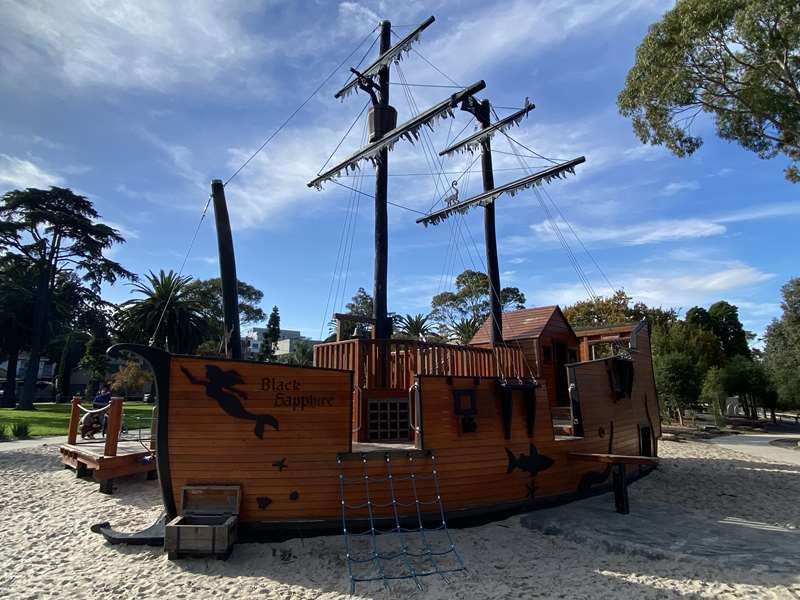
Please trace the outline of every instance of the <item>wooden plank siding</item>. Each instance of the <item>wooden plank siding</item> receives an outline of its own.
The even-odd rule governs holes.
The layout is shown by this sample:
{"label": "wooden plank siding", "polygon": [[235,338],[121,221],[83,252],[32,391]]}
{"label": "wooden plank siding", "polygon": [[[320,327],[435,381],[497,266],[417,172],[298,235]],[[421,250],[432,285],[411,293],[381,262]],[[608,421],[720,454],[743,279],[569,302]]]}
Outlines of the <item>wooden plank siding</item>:
{"label": "wooden plank siding", "polygon": [[412,340],[386,340],[353,339],[344,341],[321,344],[314,347],[314,365],[318,367],[353,370],[355,374],[355,386],[364,389],[408,390],[413,383],[415,375],[435,375],[522,378],[530,376],[523,353],[516,347],[497,346],[490,348],[421,342]]}
{"label": "wooden plank siding", "polygon": [[[351,450],[353,376],[350,372],[235,361],[218,361],[174,356],[170,368],[168,452],[173,497],[180,512],[181,488],[187,485],[229,484],[242,486],[241,521],[268,523],[323,521],[337,522],[341,517],[338,456]],[[505,439],[500,378],[427,374],[416,376],[422,437],[417,446],[433,455],[433,459],[414,454],[393,457],[394,495],[401,504],[400,515],[414,516],[414,496],[425,502],[436,499],[436,486],[426,478],[436,462],[444,506],[448,513],[525,505],[531,502],[531,489],[538,499],[576,492],[584,474],[598,471],[598,466],[568,458],[570,451],[640,455],[639,428],[649,426],[659,436],[658,410],[650,367],[649,341],[643,331],[639,352],[634,353],[633,397],[616,401],[608,380],[609,359],[570,366],[571,380],[576,385],[583,417],[585,437],[555,440],[546,383],[537,388],[534,437],[528,438],[524,390],[512,391],[510,439]],[[386,479],[387,463],[382,451],[366,455],[366,462],[351,459],[342,463],[343,475],[354,482],[345,486],[345,502],[359,505],[367,500],[362,475],[370,474],[369,490],[375,518],[390,517],[392,494]],[[248,395],[239,402],[250,414],[274,416],[279,429],[266,425],[261,440],[254,433],[254,421],[231,416],[209,393],[220,394],[207,386],[209,365],[237,373],[241,382],[221,391],[231,395],[231,388]],[[475,433],[461,433],[454,407],[453,390],[474,390],[477,408]],[[555,462],[534,477],[516,467],[509,473],[508,450],[516,457],[530,454],[530,445]],[[466,363],[460,369],[490,368],[491,362]],[[358,354],[347,350],[335,354],[345,364]],[[364,509],[348,511],[348,517],[367,517]],[[288,401],[287,396],[306,398],[308,406]],[[410,480],[404,477],[416,472],[416,495]],[[289,387],[291,391],[282,393],[275,387]]]}

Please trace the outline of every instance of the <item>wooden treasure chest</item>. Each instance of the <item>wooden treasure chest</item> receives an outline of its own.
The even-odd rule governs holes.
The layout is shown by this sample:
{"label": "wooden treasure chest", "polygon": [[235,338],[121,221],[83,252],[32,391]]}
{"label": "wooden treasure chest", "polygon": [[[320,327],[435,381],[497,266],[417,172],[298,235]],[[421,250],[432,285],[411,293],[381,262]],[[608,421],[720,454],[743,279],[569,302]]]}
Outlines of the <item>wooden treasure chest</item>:
{"label": "wooden treasure chest", "polygon": [[189,485],[182,488],[181,514],[169,522],[165,528],[164,544],[169,559],[173,560],[186,556],[213,556],[223,559],[227,559],[236,540],[237,527],[241,496],[241,486],[229,485]]}

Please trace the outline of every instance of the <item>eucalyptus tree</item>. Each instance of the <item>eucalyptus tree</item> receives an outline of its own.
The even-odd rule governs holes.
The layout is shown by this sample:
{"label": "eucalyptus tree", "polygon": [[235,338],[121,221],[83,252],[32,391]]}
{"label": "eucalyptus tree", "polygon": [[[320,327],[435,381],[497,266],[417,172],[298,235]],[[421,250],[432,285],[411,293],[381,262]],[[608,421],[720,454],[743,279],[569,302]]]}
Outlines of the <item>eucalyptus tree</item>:
{"label": "eucalyptus tree", "polygon": [[47,335],[47,327],[54,287],[60,276],[75,275],[87,287],[99,295],[101,283],[113,283],[120,278],[133,279],[134,275],[117,263],[104,256],[104,252],[115,245],[125,241],[118,231],[98,221],[99,215],[90,200],[65,188],[52,187],[48,190],[31,188],[9,191],[0,198],[0,252],[29,261],[31,269],[30,276],[34,289],[28,365],[26,370],[23,392],[17,408],[32,410],[40,361]]}
{"label": "eucalyptus tree", "polygon": [[632,118],[633,129],[643,143],[665,146],[678,156],[689,156],[701,146],[702,140],[693,124],[701,113],[712,115],[720,138],[738,143],[762,158],[771,158],[783,153],[790,161],[784,173],[789,181],[800,182],[800,18],[800,4],[795,0],[678,0],[659,22],[652,25],[636,52],[636,61],[618,98],[620,113]]}

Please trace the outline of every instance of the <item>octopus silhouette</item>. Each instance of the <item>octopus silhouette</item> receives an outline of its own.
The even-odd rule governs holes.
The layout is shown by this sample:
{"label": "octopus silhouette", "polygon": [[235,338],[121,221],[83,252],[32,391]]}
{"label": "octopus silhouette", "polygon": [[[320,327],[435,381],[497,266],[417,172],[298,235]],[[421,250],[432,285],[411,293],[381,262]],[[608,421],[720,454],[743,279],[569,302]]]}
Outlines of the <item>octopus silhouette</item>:
{"label": "octopus silhouette", "polygon": [[242,400],[247,399],[247,393],[234,387],[244,383],[240,375],[234,370],[223,370],[214,365],[206,365],[206,373],[207,381],[197,379],[184,367],[180,367],[182,372],[193,385],[203,385],[208,396],[216,401],[225,413],[235,418],[255,421],[254,433],[259,439],[263,439],[265,425],[269,425],[279,431],[279,424],[276,418],[269,414],[257,415],[246,410],[242,404]]}

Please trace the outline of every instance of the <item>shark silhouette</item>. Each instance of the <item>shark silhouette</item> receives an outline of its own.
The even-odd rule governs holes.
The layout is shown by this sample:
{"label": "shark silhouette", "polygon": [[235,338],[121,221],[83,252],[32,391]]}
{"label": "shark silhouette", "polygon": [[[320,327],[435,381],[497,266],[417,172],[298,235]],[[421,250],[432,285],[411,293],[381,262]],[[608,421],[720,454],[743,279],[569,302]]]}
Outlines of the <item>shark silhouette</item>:
{"label": "shark silhouette", "polygon": [[508,459],[508,464],[507,473],[511,473],[516,469],[527,472],[534,476],[539,472],[547,469],[554,464],[554,460],[544,455],[539,454],[535,446],[530,443],[529,448],[530,455],[521,454],[516,457],[511,450],[507,448],[505,449]]}
{"label": "shark silhouette", "polygon": [[235,389],[234,386],[244,383],[240,375],[235,370],[228,370],[224,371],[215,365],[206,365],[206,373],[207,381],[197,379],[185,368],[181,366],[181,370],[193,385],[204,385],[206,393],[210,398],[214,399],[227,414],[235,418],[255,421],[254,433],[259,439],[263,439],[265,425],[269,425],[279,431],[279,424],[276,418],[271,415],[256,415],[246,410],[240,401],[247,398],[247,394],[243,391]]}

